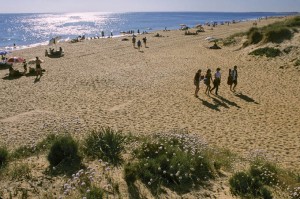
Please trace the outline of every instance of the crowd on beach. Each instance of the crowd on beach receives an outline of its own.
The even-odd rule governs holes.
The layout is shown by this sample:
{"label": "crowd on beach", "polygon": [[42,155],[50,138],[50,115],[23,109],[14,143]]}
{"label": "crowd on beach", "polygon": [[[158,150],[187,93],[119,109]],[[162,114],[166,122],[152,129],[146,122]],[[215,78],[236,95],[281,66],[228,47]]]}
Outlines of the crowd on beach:
{"label": "crowd on beach", "polygon": [[[8,72],[8,77],[13,78],[23,76],[28,74],[29,75],[34,75],[36,76],[36,80],[38,80],[41,78],[43,70],[41,67],[41,63],[44,61],[37,57],[35,59],[31,60],[30,61],[31,64],[35,64],[35,67],[28,67],[28,63],[26,59],[20,58],[18,58],[14,61],[16,62],[10,62],[9,63],[10,59],[15,59],[13,58],[8,59],[5,55],[2,55],[2,61],[8,68],[9,74]],[[13,65],[15,63],[19,63],[21,62],[23,66],[23,72],[20,71],[14,68]]]}
{"label": "crowd on beach", "polygon": [[[203,75],[201,74],[202,70],[198,70],[195,75],[194,78],[194,84],[196,87],[194,96],[198,98],[198,94],[200,89],[200,82],[203,81],[206,87],[205,94],[207,94],[209,96],[212,91],[215,90],[215,95],[218,95],[219,87],[221,83],[221,69],[219,68],[217,68],[215,74],[214,73],[214,78],[213,80],[211,69],[209,69],[207,70],[205,75]],[[230,91],[235,92],[235,89],[237,85],[238,72],[237,71],[237,66],[234,66],[234,68],[229,70],[227,81],[227,83],[230,87]],[[211,82],[213,83],[213,87],[211,89]]]}

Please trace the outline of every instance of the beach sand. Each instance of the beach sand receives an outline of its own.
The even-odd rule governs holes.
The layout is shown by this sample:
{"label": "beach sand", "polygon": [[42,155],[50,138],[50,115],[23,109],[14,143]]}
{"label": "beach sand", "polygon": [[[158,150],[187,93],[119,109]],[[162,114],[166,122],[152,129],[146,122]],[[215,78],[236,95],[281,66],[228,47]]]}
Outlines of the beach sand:
{"label": "beach sand", "polygon": [[[46,136],[49,132],[61,132],[65,130],[71,132],[78,137],[82,137],[91,129],[109,126],[126,132],[145,135],[153,133],[185,128],[192,132],[202,135],[210,144],[231,149],[246,157],[254,153],[265,153],[278,160],[282,166],[298,170],[300,166],[300,86],[300,70],[292,64],[299,55],[299,49],[295,48],[291,53],[277,58],[253,57],[247,54],[255,47],[253,46],[238,50],[242,45],[223,47],[219,50],[208,49],[212,44],[204,39],[209,36],[223,38],[235,33],[248,30],[252,26],[252,22],[245,22],[230,25],[218,26],[212,30],[206,26],[205,31],[196,36],[184,36],[184,32],[177,30],[159,33],[164,37],[154,38],[154,34],[140,35],[136,38],[148,37],[147,48],[142,47],[142,53],[132,47],[131,40],[122,42],[120,38],[91,40],[75,43],[62,43],[58,45],[64,48],[65,56],[61,58],[52,58],[44,57],[44,52],[48,45],[14,52],[10,56],[19,56],[29,59],[37,56],[46,61],[41,65],[46,71],[40,80],[36,82],[33,75],[10,80],[5,77],[9,70],[0,70],[0,142],[12,149],[22,145],[32,145]],[[205,88],[202,81],[200,87],[199,98],[194,97],[193,77],[198,69],[205,71],[209,68],[214,72],[217,67],[221,68],[222,80],[218,96],[212,95],[210,97],[204,94]],[[230,91],[227,82],[228,69],[238,65],[239,78],[236,94]],[[298,46],[300,38],[298,33],[291,41],[280,44],[281,49],[286,45]],[[280,19],[270,19],[259,22],[257,26],[262,26]],[[22,64],[14,65],[22,72]]]}

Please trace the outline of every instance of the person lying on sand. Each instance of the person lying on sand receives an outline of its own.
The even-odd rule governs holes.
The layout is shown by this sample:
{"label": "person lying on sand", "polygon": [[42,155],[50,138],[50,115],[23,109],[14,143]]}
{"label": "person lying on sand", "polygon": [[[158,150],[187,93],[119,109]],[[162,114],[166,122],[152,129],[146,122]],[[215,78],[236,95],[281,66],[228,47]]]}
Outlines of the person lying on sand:
{"label": "person lying on sand", "polygon": [[13,68],[11,65],[9,68],[9,77],[15,77],[22,76],[22,72],[21,74],[18,70],[13,69]]}

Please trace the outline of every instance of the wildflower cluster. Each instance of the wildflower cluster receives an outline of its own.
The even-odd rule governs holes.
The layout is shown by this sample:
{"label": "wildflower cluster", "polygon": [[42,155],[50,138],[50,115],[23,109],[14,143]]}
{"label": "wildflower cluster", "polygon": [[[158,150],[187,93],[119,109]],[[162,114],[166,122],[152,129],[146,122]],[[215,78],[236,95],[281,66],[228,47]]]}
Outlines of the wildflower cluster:
{"label": "wildflower cluster", "polygon": [[292,199],[299,199],[300,197],[300,186],[299,186],[297,187],[296,187],[292,189],[291,190],[289,193]]}
{"label": "wildflower cluster", "polygon": [[99,199],[104,198],[104,195],[114,194],[119,191],[115,189],[115,184],[112,179],[111,174],[112,176],[111,169],[112,169],[109,163],[105,162],[100,159],[98,164],[93,167],[89,167],[86,169],[82,169],[71,175],[73,176],[65,182],[62,187],[62,191],[65,196],[69,196],[73,197],[79,194],[81,195],[82,199],[86,199],[95,198]]}
{"label": "wildflower cluster", "polygon": [[[197,137],[188,133],[176,132],[172,134],[157,134],[149,141],[145,141],[135,152],[138,163],[125,166],[125,178],[133,180],[133,181],[138,178],[152,190],[158,191],[161,185],[174,188],[176,190],[188,190],[205,182],[215,177],[216,173],[212,162],[208,157],[206,153],[207,144]],[[136,177],[133,176],[136,171]],[[130,171],[134,169],[134,173]]]}

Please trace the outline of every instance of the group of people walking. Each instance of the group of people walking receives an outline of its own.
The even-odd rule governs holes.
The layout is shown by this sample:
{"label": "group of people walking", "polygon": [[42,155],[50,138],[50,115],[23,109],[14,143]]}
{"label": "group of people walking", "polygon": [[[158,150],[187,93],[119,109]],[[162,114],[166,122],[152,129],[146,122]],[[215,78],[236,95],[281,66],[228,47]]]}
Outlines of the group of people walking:
{"label": "group of people walking", "polygon": [[[218,94],[219,87],[221,83],[221,69],[219,68],[217,68],[215,73],[214,75],[214,79],[213,79],[211,71],[211,69],[209,69],[207,70],[205,75],[201,75],[201,72],[203,71],[199,70],[197,71],[194,77],[194,85],[196,86],[195,93],[195,97],[198,97],[198,93],[200,89],[200,82],[203,81],[206,86],[205,94],[210,95],[210,94],[214,89],[217,96]],[[230,90],[234,92],[237,85],[237,79],[238,75],[237,70],[237,66],[233,66],[235,67],[233,69],[229,69],[229,72],[227,80],[227,84],[230,86]],[[211,89],[211,82],[213,83],[213,87]]]}
{"label": "group of people walking", "polygon": [[[132,38],[133,47],[136,48],[136,47],[135,47],[137,43],[137,47],[139,51],[140,51],[141,46],[142,48],[142,43],[139,39],[136,43],[136,39],[134,35]],[[147,39],[145,36],[142,40],[144,44],[145,48],[147,48],[147,45],[146,47],[147,43]]]}

